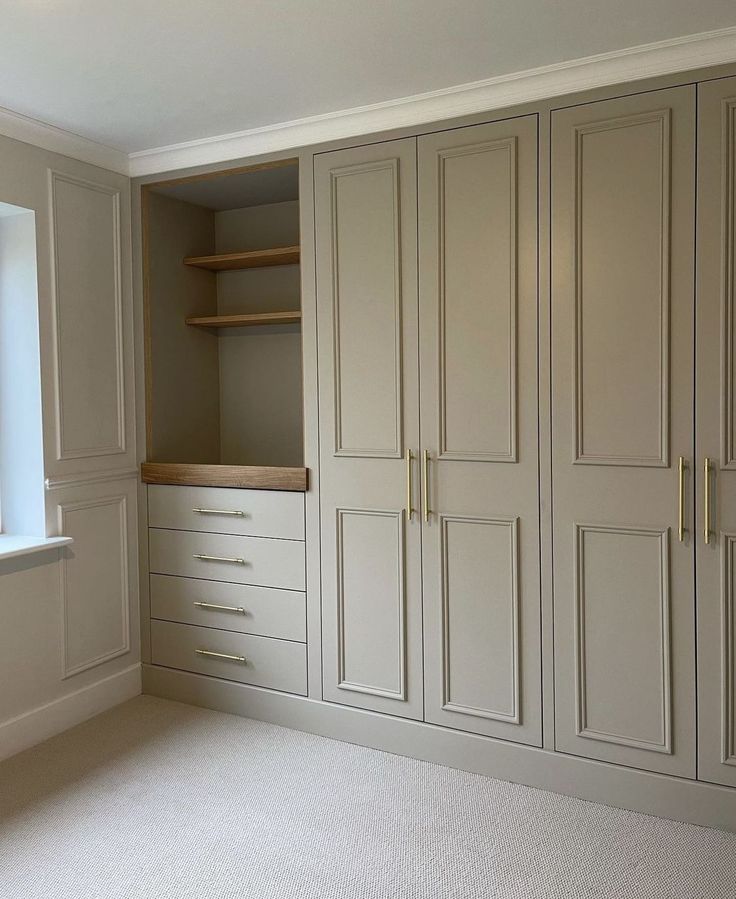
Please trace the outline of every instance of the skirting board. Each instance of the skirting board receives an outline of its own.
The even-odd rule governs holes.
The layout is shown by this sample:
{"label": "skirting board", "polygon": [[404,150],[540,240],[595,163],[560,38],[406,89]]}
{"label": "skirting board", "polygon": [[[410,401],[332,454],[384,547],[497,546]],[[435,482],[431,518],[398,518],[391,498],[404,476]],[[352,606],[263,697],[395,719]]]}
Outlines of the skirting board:
{"label": "skirting board", "polygon": [[143,692],[164,698],[252,718],[291,728],[537,788],[642,813],[736,832],[736,790],[612,765],[384,715],[161,667],[143,665]]}
{"label": "skirting board", "polygon": [[138,663],[81,689],[1,723],[0,728],[0,761],[50,738],[141,693],[141,665]]}

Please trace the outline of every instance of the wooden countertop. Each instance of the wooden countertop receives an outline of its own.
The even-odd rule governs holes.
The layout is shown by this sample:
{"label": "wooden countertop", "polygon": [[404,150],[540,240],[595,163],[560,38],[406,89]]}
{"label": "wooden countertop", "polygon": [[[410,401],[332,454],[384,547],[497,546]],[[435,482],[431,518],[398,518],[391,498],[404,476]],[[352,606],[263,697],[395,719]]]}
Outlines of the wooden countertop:
{"label": "wooden countertop", "polygon": [[155,484],[228,487],[258,489],[294,491],[306,491],[308,487],[308,469],[295,467],[222,465],[210,464],[143,462],[141,466],[141,478],[144,483]]}

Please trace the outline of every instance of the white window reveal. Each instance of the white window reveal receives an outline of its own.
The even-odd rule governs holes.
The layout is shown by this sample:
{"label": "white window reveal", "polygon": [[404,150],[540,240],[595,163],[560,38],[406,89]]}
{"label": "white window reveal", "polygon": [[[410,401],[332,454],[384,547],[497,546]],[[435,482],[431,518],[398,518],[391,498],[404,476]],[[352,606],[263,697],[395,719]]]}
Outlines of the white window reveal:
{"label": "white window reveal", "polygon": [[46,537],[44,497],[44,467],[43,456],[35,211],[0,202],[0,558],[22,555],[69,543],[71,539],[60,537]]}

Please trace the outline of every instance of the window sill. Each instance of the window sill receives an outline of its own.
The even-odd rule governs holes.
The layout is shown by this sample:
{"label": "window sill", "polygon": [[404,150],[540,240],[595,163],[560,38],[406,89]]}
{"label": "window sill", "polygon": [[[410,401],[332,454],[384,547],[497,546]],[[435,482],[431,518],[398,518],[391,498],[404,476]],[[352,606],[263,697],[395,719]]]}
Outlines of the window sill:
{"label": "window sill", "polygon": [[35,537],[8,535],[0,534],[0,560],[28,555],[62,547],[73,543],[73,538],[67,537]]}

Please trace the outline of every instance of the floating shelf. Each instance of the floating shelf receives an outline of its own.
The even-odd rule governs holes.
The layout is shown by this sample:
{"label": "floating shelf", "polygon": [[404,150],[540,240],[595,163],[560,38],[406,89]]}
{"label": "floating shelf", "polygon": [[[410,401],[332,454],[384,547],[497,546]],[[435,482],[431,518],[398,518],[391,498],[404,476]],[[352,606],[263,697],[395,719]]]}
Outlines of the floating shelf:
{"label": "floating shelf", "polygon": [[190,317],[185,320],[187,325],[206,328],[219,328],[248,327],[264,325],[300,323],[301,319],[301,311],[290,311],[286,312],[223,315],[200,317]]}
{"label": "floating shelf", "polygon": [[270,266],[298,264],[300,257],[300,246],[295,246],[282,247],[245,252],[184,258],[184,264],[214,271],[220,271],[237,270]]}
{"label": "floating shelf", "polygon": [[141,464],[141,478],[144,483],[157,484],[234,487],[238,488],[307,491],[308,473],[307,468],[286,467],[223,465],[145,462]]}

